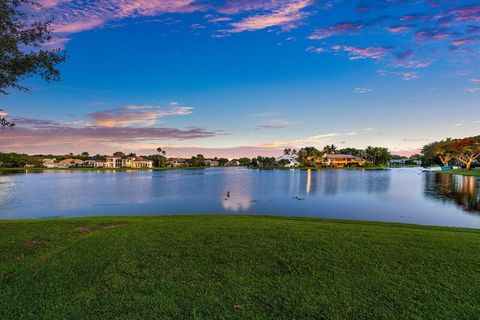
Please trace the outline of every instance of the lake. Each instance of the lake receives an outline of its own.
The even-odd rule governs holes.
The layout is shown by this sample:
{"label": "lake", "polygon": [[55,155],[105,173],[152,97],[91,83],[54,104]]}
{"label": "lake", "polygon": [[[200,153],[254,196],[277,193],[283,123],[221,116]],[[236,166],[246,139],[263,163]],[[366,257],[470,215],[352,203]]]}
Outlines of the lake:
{"label": "lake", "polygon": [[356,170],[257,170],[242,168],[212,168],[199,170],[141,171],[54,171],[50,170],[0,174],[0,219],[121,215],[188,214],[254,214],[351,219],[480,228],[480,178],[425,172],[417,168],[366,171]]}

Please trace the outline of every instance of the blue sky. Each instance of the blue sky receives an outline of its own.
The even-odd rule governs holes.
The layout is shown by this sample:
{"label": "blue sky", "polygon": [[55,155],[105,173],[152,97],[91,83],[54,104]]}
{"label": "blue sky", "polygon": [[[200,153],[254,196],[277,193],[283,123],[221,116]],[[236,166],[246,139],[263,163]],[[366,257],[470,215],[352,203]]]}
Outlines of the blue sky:
{"label": "blue sky", "polygon": [[149,154],[159,146],[166,148],[169,155],[188,155],[200,153],[230,157],[279,154],[284,147],[321,146],[333,143],[340,147],[376,145],[385,146],[398,153],[410,154],[430,141],[447,137],[459,137],[478,134],[480,127],[480,7],[476,1],[351,1],[277,0],[266,1],[122,0],[85,1],[43,0],[44,9],[34,13],[40,18],[54,18],[55,39],[48,46],[66,49],[69,57],[60,67],[62,78],[60,83],[47,84],[36,78],[26,80],[30,93],[13,92],[1,98],[0,108],[17,122],[17,127],[1,136],[2,150],[33,153],[59,153],[72,152],[109,153],[118,150]]}

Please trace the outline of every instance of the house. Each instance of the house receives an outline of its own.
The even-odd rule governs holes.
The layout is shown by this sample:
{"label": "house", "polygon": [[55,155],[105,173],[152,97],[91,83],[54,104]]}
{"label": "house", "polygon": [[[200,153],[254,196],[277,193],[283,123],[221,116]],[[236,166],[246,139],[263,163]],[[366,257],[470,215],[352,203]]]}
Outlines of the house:
{"label": "house", "polygon": [[297,159],[297,156],[295,155],[284,155],[277,158],[276,157],[276,162],[283,166],[284,167],[291,167],[289,168],[295,167],[300,165],[300,163]]}
{"label": "house", "polygon": [[49,158],[45,158],[47,159],[43,159],[43,166],[47,168],[57,168],[58,166],[57,162],[56,164],[56,160],[55,158],[51,159]]}
{"label": "house", "polygon": [[205,159],[204,162],[205,166],[207,166],[214,167],[219,166],[219,162],[218,160],[210,159]]}
{"label": "house", "polygon": [[393,159],[389,161],[389,165],[394,166],[415,165],[419,166],[423,163],[422,162],[421,160],[415,160],[409,159],[405,158],[407,159]]}
{"label": "house", "polygon": [[136,159],[131,161],[129,167],[134,168],[152,168],[153,166],[153,161],[144,159],[142,158],[136,158]]}
{"label": "house", "polygon": [[104,167],[107,168],[121,168],[126,166],[126,159],[119,157],[107,157],[105,161],[105,163]]}
{"label": "house", "polygon": [[96,162],[95,160],[86,160],[85,162],[84,160],[83,167],[94,167]]}
{"label": "house", "polygon": [[240,166],[240,162],[238,160],[234,159],[229,161],[226,163],[226,166]]}
{"label": "house", "polygon": [[78,167],[82,167],[85,161],[78,159],[67,158],[67,159],[62,160],[57,163],[57,167],[60,168],[65,168]]}
{"label": "house", "polygon": [[357,166],[364,166],[366,162],[366,160],[360,157],[355,156],[351,155],[341,154],[328,154],[324,156],[324,158],[325,164],[329,166],[336,167]]}
{"label": "house", "polygon": [[168,158],[166,162],[167,167],[188,167],[189,165],[188,159],[186,158],[181,158],[177,157],[175,158]]}
{"label": "house", "polygon": [[94,167],[97,168],[102,168],[106,167],[106,162],[104,161],[98,161],[98,160],[94,162]]}
{"label": "house", "polygon": [[153,168],[153,161],[149,160],[139,157],[129,157],[125,158],[117,157],[108,157],[103,161],[95,161],[92,165],[96,168]]}

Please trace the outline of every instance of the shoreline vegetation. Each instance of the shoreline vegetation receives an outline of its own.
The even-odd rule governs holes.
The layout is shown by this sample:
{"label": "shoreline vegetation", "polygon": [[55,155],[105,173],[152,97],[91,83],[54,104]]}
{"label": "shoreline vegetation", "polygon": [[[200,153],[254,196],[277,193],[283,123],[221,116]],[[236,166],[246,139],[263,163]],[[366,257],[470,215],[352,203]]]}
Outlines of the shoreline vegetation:
{"label": "shoreline vegetation", "polygon": [[112,318],[156,319],[160,318],[229,319],[320,319],[423,318],[474,319],[480,312],[480,274],[476,271],[479,264],[480,230],[469,229],[355,221],[259,216],[213,215],[193,216],[107,217],[0,221],[0,318],[10,319],[39,318]]}
{"label": "shoreline vegetation", "polygon": [[205,169],[228,168],[244,168],[254,170],[311,170],[316,171],[339,170],[359,171],[370,170],[387,170],[393,168],[399,168],[397,167],[294,167],[290,168],[286,167],[252,167],[240,166],[218,167],[210,167],[206,166],[204,167],[164,167],[142,168],[132,168],[128,167],[122,168],[97,168],[87,167],[53,168],[31,167],[5,168],[0,168],[0,172],[17,171],[161,171],[184,170],[200,170]]}
{"label": "shoreline vegetation", "polygon": [[480,170],[472,170],[456,169],[453,169],[449,170],[441,170],[433,171],[437,173],[448,174],[465,176],[471,176],[480,177]]}

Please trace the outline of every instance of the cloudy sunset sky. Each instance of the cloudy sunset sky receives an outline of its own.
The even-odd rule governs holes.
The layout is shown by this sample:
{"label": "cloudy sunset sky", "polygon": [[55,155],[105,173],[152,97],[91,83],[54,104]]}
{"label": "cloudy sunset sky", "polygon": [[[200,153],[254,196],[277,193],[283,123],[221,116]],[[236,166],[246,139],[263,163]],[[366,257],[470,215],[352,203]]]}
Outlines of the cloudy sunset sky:
{"label": "cloudy sunset sky", "polygon": [[333,143],[341,148],[348,146],[362,148],[371,145],[388,147],[393,153],[412,154],[428,142],[449,137],[462,137],[480,134],[480,5],[478,1],[348,0],[242,0],[197,1],[193,0],[104,0],[94,1],[42,0],[44,8],[36,13],[39,19],[52,18],[55,37],[49,45],[64,48],[68,54],[68,60],[60,66],[62,82],[47,84],[37,77],[24,82],[30,89],[30,93],[14,92],[0,98],[0,107],[18,126],[1,134],[1,152],[52,153],[87,152],[106,154],[118,151],[154,154],[157,147],[164,147],[169,155],[243,156],[278,155],[284,147],[322,146]]}

